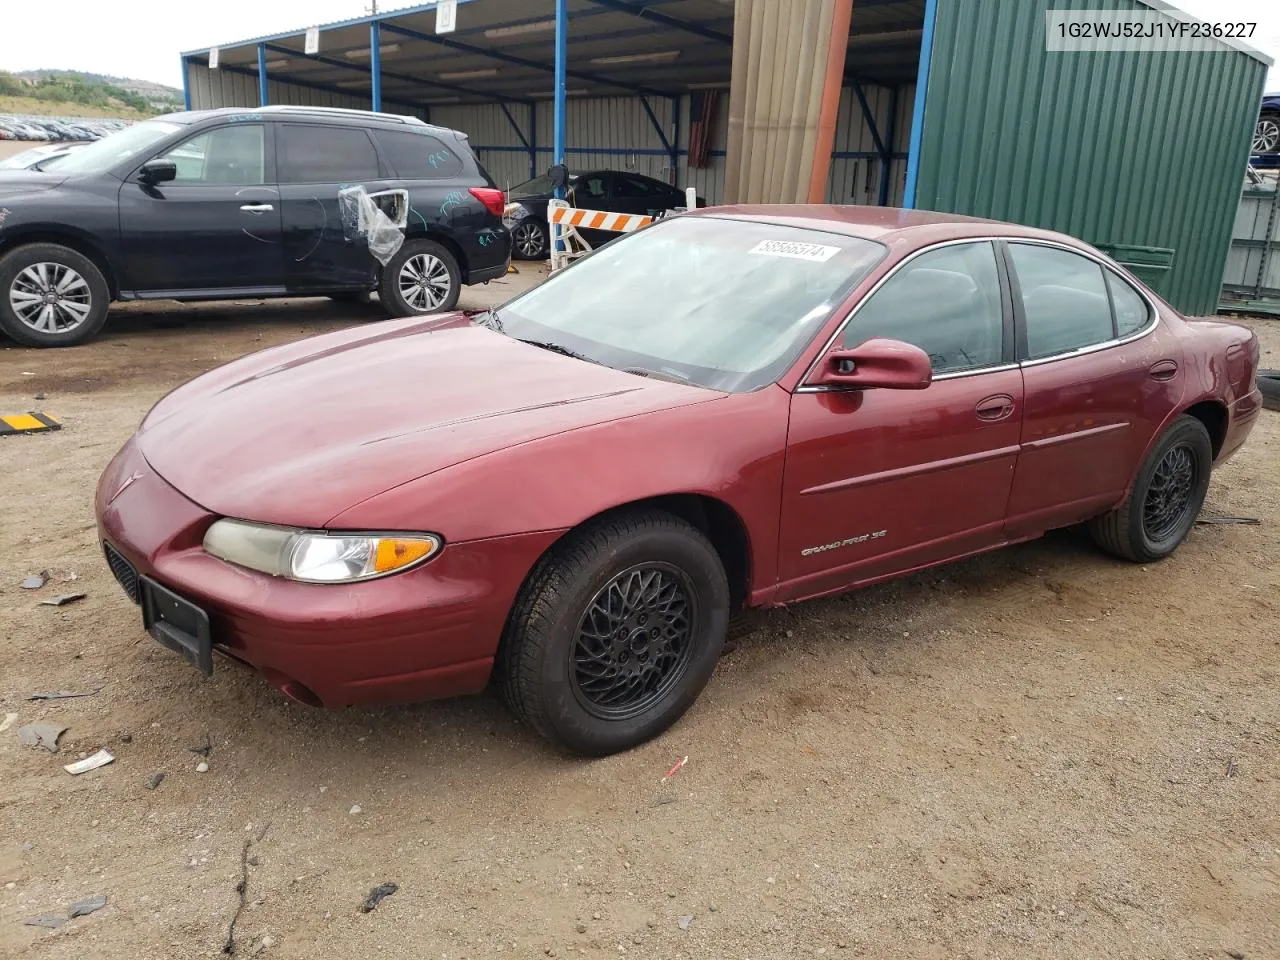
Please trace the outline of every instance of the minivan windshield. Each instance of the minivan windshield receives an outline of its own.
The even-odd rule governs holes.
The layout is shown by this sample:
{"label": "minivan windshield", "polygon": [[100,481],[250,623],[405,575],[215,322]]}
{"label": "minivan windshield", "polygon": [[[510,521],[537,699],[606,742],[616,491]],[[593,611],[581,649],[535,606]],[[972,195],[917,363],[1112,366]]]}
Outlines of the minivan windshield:
{"label": "minivan windshield", "polygon": [[674,217],[612,242],[478,321],[509,336],[615,368],[729,392],[749,392],[773,382],[791,366],[835,308],[887,253],[885,246],[866,239],[792,226],[708,217]]}
{"label": "minivan windshield", "polygon": [[142,153],[171,135],[183,129],[183,125],[159,120],[140,122],[78,149],[58,161],[56,171],[60,174],[89,174],[105,172],[120,163]]}

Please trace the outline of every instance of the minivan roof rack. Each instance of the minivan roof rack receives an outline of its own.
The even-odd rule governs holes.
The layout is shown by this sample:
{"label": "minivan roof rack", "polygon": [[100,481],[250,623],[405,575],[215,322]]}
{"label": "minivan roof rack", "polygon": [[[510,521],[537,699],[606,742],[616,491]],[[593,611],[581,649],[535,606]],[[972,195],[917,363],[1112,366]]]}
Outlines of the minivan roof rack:
{"label": "minivan roof rack", "polygon": [[410,124],[426,125],[422,119],[412,116],[344,108],[322,107],[287,105],[270,105],[263,107],[252,108],[258,112],[290,113],[353,116],[373,116],[389,121]]}

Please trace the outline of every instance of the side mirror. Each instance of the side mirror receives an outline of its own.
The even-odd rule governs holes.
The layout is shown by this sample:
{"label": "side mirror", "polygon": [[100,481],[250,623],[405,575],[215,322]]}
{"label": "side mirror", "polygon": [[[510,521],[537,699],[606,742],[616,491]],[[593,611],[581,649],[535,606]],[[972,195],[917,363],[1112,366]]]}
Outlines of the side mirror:
{"label": "side mirror", "polygon": [[157,158],[150,160],[143,164],[139,171],[139,178],[143,183],[151,185],[174,180],[177,175],[177,169],[176,162],[170,159]]}
{"label": "side mirror", "polygon": [[549,169],[549,175],[553,188],[557,188],[562,189],[568,186],[569,178],[569,174],[567,166],[563,164],[556,164]]}
{"label": "side mirror", "polygon": [[812,381],[816,385],[841,386],[855,388],[922,389],[928,387],[932,379],[932,368],[928,355],[919,347],[899,341],[876,337],[852,349],[833,350],[826,355]]}

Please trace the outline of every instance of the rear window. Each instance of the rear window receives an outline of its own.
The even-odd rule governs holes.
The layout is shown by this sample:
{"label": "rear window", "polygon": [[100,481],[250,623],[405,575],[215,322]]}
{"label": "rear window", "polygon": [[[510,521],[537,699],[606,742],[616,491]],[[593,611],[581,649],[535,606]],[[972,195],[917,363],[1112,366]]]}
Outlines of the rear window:
{"label": "rear window", "polygon": [[289,123],[283,123],[277,127],[278,181],[285,183],[337,183],[378,179],[380,175],[378,159],[372,143],[364,129],[356,127],[334,127]]}
{"label": "rear window", "polygon": [[447,179],[459,176],[463,170],[463,163],[442,141],[431,135],[397,131],[377,130],[374,134],[396,178],[419,180]]}

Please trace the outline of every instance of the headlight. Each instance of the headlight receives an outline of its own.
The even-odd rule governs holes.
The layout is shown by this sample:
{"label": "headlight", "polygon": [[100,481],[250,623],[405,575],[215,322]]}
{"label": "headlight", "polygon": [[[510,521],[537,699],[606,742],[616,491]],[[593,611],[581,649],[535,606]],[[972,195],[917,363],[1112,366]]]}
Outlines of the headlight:
{"label": "headlight", "polygon": [[309,583],[347,583],[370,579],[409,569],[434,556],[443,547],[440,538],[431,534],[388,534],[376,535],[332,533],[250,523],[224,518],[214,523],[206,533],[203,544],[206,552],[226,561],[276,576]]}

